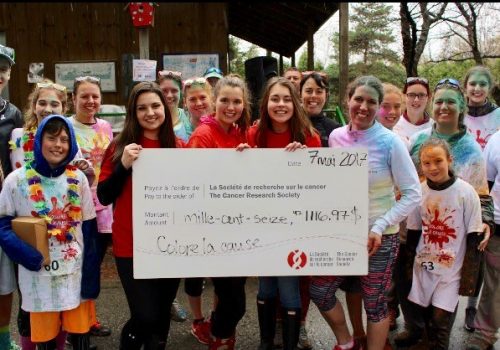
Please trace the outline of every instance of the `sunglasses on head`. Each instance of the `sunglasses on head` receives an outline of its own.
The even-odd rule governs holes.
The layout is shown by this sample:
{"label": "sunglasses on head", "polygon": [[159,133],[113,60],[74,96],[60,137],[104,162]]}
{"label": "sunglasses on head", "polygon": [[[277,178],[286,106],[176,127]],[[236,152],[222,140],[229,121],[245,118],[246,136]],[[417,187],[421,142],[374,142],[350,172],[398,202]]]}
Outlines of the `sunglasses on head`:
{"label": "sunglasses on head", "polygon": [[307,76],[311,75],[315,73],[319,75],[320,77],[325,78],[327,79],[328,77],[326,73],[318,71],[305,71],[301,73],[303,78]]}
{"label": "sunglasses on head", "polygon": [[87,81],[88,82],[93,82],[99,84],[100,84],[100,78],[93,76],[78,76],[80,77],[76,77],[75,80],[77,82]]}
{"label": "sunglasses on head", "polygon": [[408,77],[406,80],[406,82],[407,86],[408,84],[412,85],[411,84],[421,83],[427,85],[429,84],[427,79],[426,78],[416,77]]}
{"label": "sunglasses on head", "polygon": [[44,82],[40,82],[36,84],[36,86],[38,89],[43,88],[53,88],[59,91],[66,93],[66,87],[60,84],[54,83]]}
{"label": "sunglasses on head", "polygon": [[212,73],[214,73],[214,72],[218,74],[223,75],[222,71],[219,68],[215,67],[211,67],[206,70],[204,75]]}
{"label": "sunglasses on head", "polygon": [[451,78],[447,78],[440,80],[437,84],[434,90],[435,91],[444,86],[450,87],[450,88],[461,91],[460,83],[458,80]]}
{"label": "sunglasses on head", "polygon": [[163,71],[159,71],[158,74],[159,77],[172,77],[176,78],[181,79],[182,75],[182,73],[178,71],[162,70]]}

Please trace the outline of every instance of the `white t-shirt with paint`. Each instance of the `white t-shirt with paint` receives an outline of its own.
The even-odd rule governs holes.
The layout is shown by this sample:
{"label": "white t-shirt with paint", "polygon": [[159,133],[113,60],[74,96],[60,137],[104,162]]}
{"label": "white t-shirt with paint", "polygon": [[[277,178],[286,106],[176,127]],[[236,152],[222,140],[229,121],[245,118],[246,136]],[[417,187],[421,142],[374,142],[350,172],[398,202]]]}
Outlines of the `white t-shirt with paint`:
{"label": "white t-shirt with paint", "polygon": [[473,186],[458,178],[451,186],[442,190],[432,190],[426,182],[422,182],[422,204],[408,217],[407,228],[413,230],[422,230],[422,234],[417,248],[413,271],[413,278],[412,287],[408,299],[426,308],[430,304],[453,313],[458,301],[458,292],[461,275],[461,271],[466,249],[466,234],[473,232],[480,232],[482,229],[481,210],[479,197]]}
{"label": "white t-shirt with paint", "polygon": [[464,123],[467,127],[467,131],[473,136],[480,145],[483,151],[485,149],[486,145],[493,134],[499,130],[500,130],[500,108],[497,108],[488,114],[481,116],[474,117],[467,114],[464,118]]}
{"label": "white t-shirt with paint", "polygon": [[[73,240],[67,243],[60,242],[53,236],[49,238],[49,253],[51,260],[50,268],[43,268],[37,272],[29,271],[19,264],[19,285],[22,295],[22,309],[29,312],[59,311],[75,309],[81,302],[81,275],[83,255],[83,236],[80,223],[76,229],[76,234]],[[5,180],[0,196],[0,217],[7,216],[32,216],[34,202],[29,197],[29,190],[25,167],[21,167],[10,174]],[[67,208],[67,176],[63,174],[55,178],[51,178],[40,176],[43,193],[50,211],[49,216],[62,227],[66,226],[68,221]],[[76,174],[79,184],[79,195],[83,221],[95,218],[95,210],[87,178],[81,171],[77,169]]]}
{"label": "white t-shirt with paint", "polygon": [[487,176],[487,180],[490,182],[494,182],[494,184],[490,194],[493,199],[494,205],[494,219],[495,223],[500,225],[500,131],[498,131],[492,135],[489,141],[484,150],[484,157],[486,162]]}

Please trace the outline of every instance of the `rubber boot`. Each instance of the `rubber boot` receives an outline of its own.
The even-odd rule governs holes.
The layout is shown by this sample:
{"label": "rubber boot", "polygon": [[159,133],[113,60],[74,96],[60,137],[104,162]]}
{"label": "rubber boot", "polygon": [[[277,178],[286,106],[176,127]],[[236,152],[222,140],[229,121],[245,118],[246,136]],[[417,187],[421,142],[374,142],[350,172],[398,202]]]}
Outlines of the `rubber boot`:
{"label": "rubber boot", "polygon": [[301,308],[293,309],[283,308],[283,320],[282,318],[283,326],[283,350],[296,350],[299,338],[301,319]]}
{"label": "rubber boot", "polygon": [[258,317],[260,332],[260,344],[257,350],[270,350],[274,349],[274,339],[276,327],[276,298],[272,298],[263,300],[257,299],[257,305]]}
{"label": "rubber boot", "polygon": [[130,319],[124,326],[121,332],[119,350],[140,350],[143,344],[143,340],[142,335],[137,333],[136,328],[135,330]]}
{"label": "rubber boot", "polygon": [[56,340],[54,339],[51,340],[47,342],[39,343],[36,344],[37,348],[37,350],[56,350],[57,346]]}
{"label": "rubber boot", "polygon": [[89,333],[82,334],[78,334],[72,333],[74,334],[68,334],[68,337],[73,349],[74,350],[89,350],[90,346],[90,337]]}
{"label": "rubber boot", "polygon": [[456,314],[456,309],[453,313],[434,307],[433,308],[432,317],[430,320],[429,325],[430,331],[428,332],[429,346],[431,349],[442,350],[447,350],[449,346],[450,335],[455,318]]}
{"label": "rubber boot", "polygon": [[156,334],[150,334],[145,341],[144,346],[144,350],[164,350],[166,345],[164,341]]}

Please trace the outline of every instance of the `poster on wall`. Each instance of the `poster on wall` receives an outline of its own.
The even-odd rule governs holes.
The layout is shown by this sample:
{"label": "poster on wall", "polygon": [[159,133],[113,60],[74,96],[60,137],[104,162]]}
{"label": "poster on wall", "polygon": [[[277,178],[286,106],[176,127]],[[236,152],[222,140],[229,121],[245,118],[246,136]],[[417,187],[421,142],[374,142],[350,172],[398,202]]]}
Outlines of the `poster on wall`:
{"label": "poster on wall", "polygon": [[27,78],[28,83],[37,83],[42,81],[44,77],[44,63],[42,62],[36,62],[34,63],[30,63],[29,68],[29,70]]}
{"label": "poster on wall", "polygon": [[116,92],[116,83],[115,62],[67,62],[63,63],[55,63],[55,79],[56,83],[66,86],[69,91],[72,91],[75,77],[90,76],[99,78],[101,83],[101,88],[103,92]]}
{"label": "poster on wall", "polygon": [[195,77],[201,77],[208,68],[213,67],[219,68],[219,55],[216,53],[212,54],[162,54],[162,64],[163,70],[177,71],[182,73],[182,78],[183,80]]}
{"label": "poster on wall", "polygon": [[139,59],[133,59],[133,82],[148,81],[156,81],[156,71],[157,61],[153,60]]}

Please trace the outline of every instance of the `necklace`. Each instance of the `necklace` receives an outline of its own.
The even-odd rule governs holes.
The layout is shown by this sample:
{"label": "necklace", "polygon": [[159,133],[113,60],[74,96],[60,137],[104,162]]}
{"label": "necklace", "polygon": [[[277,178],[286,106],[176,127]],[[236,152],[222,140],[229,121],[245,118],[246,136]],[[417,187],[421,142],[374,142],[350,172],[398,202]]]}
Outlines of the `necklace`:
{"label": "necklace", "polygon": [[68,186],[66,198],[68,202],[63,208],[57,208],[57,200],[55,197],[51,198],[53,205],[52,210],[49,210],[41,182],[41,176],[32,168],[31,163],[25,163],[26,175],[28,182],[29,198],[32,200],[34,209],[31,214],[35,217],[40,217],[45,219],[47,223],[47,232],[49,237],[54,236],[60,242],[69,242],[73,240],[75,236],[76,228],[81,222],[81,205],[78,193],[78,187],[79,181],[76,175],[77,168],[71,165],[67,165],[65,171]]}

